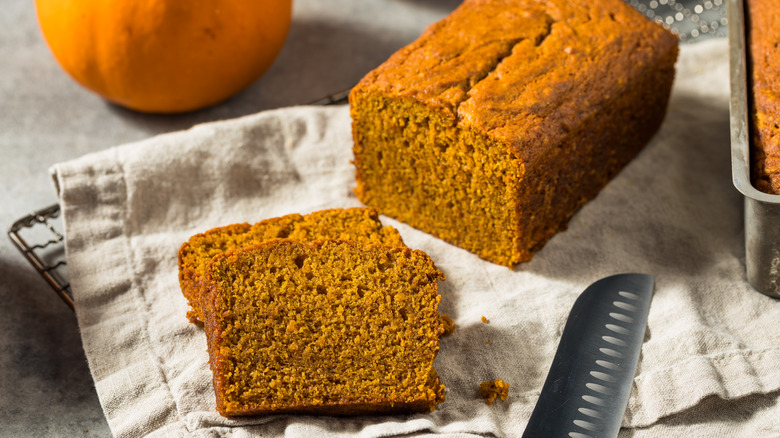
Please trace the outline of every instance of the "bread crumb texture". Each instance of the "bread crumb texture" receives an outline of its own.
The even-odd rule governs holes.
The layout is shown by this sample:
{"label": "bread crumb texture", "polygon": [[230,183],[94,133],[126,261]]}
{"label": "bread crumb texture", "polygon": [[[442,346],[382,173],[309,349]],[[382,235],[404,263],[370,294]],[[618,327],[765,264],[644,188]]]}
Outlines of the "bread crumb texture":
{"label": "bread crumb texture", "polygon": [[480,383],[479,396],[485,400],[486,404],[492,404],[497,399],[504,401],[508,398],[509,384],[500,379],[496,379],[493,381],[485,381]]}
{"label": "bread crumb texture", "polygon": [[321,239],[336,239],[349,240],[361,243],[379,243],[389,246],[405,246],[399,233],[393,227],[381,225],[377,210],[373,208],[322,209],[306,215],[294,214],[268,219],[251,225],[247,223],[233,224],[213,229],[193,236],[180,247],[178,254],[179,279],[181,289],[191,308],[187,317],[193,322],[203,322],[203,315],[200,300],[204,288],[205,268],[214,256],[229,250],[255,245],[274,238],[285,238],[302,241]]}
{"label": "bread crumb texture", "polygon": [[277,239],[252,247],[229,251],[214,258],[207,267],[208,297],[204,300],[205,323],[218,410],[224,416],[235,416],[279,412],[315,413],[345,415],[385,412],[428,412],[444,401],[444,389],[433,366],[439,347],[439,337],[445,331],[438,310],[440,299],[437,282],[445,278],[425,253],[407,248],[360,244],[341,240],[318,240],[307,242]]}
{"label": "bread crumb texture", "polygon": [[494,263],[510,266],[529,260],[554,234],[565,229],[570,217],[640,152],[662,123],[665,114],[678,51],[678,37],[642,16],[623,0],[492,0],[466,0],[446,18],[430,26],[415,42],[403,48],[362,79],[349,95],[353,128],[356,195],[364,204],[378,208],[381,212],[474,253]]}
{"label": "bread crumb texture", "polygon": [[450,318],[447,314],[441,313],[440,318],[444,328],[444,334],[442,335],[448,335],[454,332],[457,326],[454,322],[451,317]]}
{"label": "bread crumb texture", "polygon": [[780,4],[773,0],[751,0],[746,3],[747,20],[749,24],[748,33],[748,54],[750,73],[750,82],[752,90],[751,109],[751,181],[757,189],[770,194],[780,194],[780,57],[777,50],[780,45]]}

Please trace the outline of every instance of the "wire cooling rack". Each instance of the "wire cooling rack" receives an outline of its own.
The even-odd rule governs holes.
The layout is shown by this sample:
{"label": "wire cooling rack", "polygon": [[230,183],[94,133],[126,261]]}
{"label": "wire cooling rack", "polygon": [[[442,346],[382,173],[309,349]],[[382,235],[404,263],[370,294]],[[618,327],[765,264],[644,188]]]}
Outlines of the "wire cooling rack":
{"label": "wire cooling rack", "polygon": [[51,206],[35,211],[13,223],[8,230],[8,235],[12,241],[36,270],[53,289],[60,298],[73,310],[74,308],[71,289],[68,279],[63,236],[57,229],[61,227],[60,212],[60,206],[56,204]]}
{"label": "wire cooling rack", "polygon": [[[53,205],[31,213],[13,223],[8,230],[9,237],[25,257],[56,293],[73,311],[74,308],[71,289],[68,280],[64,246],[64,237],[58,230],[61,226],[59,205]],[[682,43],[714,37],[723,37],[727,35],[727,13],[725,0],[625,0],[632,6],[649,18],[663,25],[680,36]],[[349,90],[344,90],[310,103],[314,105],[326,105],[346,103]]]}

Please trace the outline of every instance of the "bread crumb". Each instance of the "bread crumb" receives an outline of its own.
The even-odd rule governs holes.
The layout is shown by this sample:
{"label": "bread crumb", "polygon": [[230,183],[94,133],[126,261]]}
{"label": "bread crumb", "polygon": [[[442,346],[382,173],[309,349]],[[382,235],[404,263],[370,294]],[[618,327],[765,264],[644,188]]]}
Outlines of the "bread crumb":
{"label": "bread crumb", "polygon": [[509,384],[500,379],[496,379],[493,381],[485,381],[480,384],[479,396],[485,400],[486,404],[490,405],[498,398],[504,402],[508,396]]}
{"label": "bread crumb", "polygon": [[442,313],[441,315],[440,313],[440,319],[444,327],[444,333],[441,335],[444,336],[451,334],[456,328],[457,327],[452,319],[446,314]]}
{"label": "bread crumb", "polygon": [[487,323],[491,322],[484,316],[481,316],[481,320],[483,323]]}

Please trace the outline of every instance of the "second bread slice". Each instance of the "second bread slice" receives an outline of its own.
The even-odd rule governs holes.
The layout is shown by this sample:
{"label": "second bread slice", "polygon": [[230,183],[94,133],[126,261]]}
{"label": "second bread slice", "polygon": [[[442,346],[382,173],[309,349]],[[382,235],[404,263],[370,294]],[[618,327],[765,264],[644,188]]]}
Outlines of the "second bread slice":
{"label": "second bread slice", "polygon": [[303,241],[319,239],[337,239],[350,240],[362,243],[379,243],[389,246],[405,246],[398,231],[390,226],[383,226],[379,220],[377,209],[371,208],[345,208],[321,210],[304,215],[294,214],[264,220],[253,225],[246,223],[234,224],[212,229],[204,233],[195,235],[182,245],[178,253],[178,260],[180,287],[192,308],[187,315],[191,322],[203,321],[203,314],[200,303],[206,266],[213,257],[228,250],[255,245],[274,238],[286,238]]}

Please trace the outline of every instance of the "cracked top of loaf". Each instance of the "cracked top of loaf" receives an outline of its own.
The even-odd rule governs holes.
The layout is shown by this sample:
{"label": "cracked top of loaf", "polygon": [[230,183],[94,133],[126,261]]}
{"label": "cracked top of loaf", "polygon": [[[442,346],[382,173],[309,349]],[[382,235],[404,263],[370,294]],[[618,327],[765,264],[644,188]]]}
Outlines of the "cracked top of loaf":
{"label": "cracked top of loaf", "polygon": [[668,53],[677,50],[678,38],[661,26],[647,19],[622,0],[467,0],[446,18],[428,27],[419,39],[395,53],[383,64],[363,78],[354,92],[379,92],[389,98],[408,98],[424,104],[455,124],[473,129],[495,140],[512,144],[521,157],[529,152],[528,144],[554,144],[574,128],[571,124],[586,120],[614,95],[629,89],[631,80],[656,67],[660,58],[674,60]]}

